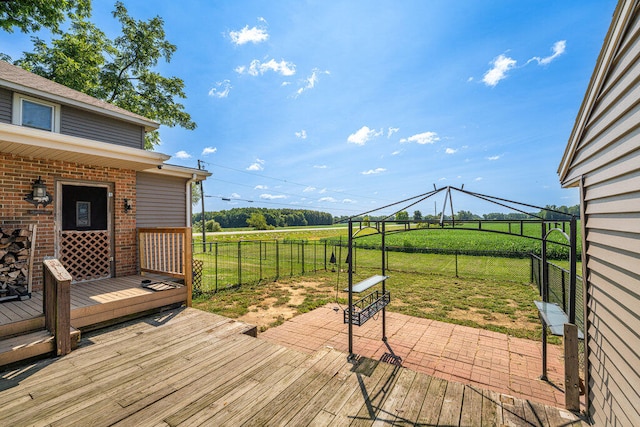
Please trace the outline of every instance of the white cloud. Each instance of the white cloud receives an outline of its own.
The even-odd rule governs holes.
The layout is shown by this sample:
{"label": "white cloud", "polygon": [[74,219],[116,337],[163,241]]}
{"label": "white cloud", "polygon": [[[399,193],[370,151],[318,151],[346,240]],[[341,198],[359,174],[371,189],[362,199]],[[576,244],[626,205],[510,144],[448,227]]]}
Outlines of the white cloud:
{"label": "white cloud", "polygon": [[348,204],[356,203],[356,201],[351,199],[346,198],[342,200],[342,203],[350,203]]}
{"label": "white cloud", "polygon": [[252,76],[262,75],[269,71],[271,71],[284,76],[290,76],[295,74],[296,70],[296,65],[283,59],[279,62],[272,59],[266,62],[262,62],[255,58],[250,64],[249,67],[243,66],[239,66],[235,68],[235,71],[240,74],[246,73]]}
{"label": "white cloud", "polygon": [[[238,45],[242,45],[250,42],[256,44],[265,41],[269,38],[269,35],[266,28],[262,27],[257,27],[255,26],[251,28],[247,25],[240,30],[236,31],[230,31],[229,36],[233,44]],[[259,18],[260,21],[266,23],[265,18]]]}
{"label": "white cloud", "polygon": [[318,200],[320,202],[327,202],[334,203],[338,201],[335,198],[331,197],[323,197]]}
{"label": "white cloud", "polygon": [[485,85],[493,87],[497,85],[500,81],[507,77],[506,73],[516,66],[517,61],[503,54],[501,54],[491,62],[492,67],[485,73],[483,77],[483,81]]}
{"label": "white cloud", "polygon": [[307,138],[307,133],[304,129],[299,132],[295,132],[295,136],[300,139],[304,139],[303,140]]}
{"label": "white cloud", "polygon": [[537,61],[539,65],[547,65],[565,52],[566,46],[566,40],[556,41],[552,47],[552,55],[542,58],[538,57],[534,57],[527,62]]}
{"label": "white cloud", "polygon": [[368,126],[364,126],[353,134],[349,135],[347,141],[354,144],[359,145],[365,145],[367,141],[378,136],[382,135],[382,130],[378,131],[373,130],[367,127]]}
{"label": "white cloud", "polygon": [[426,132],[418,134],[408,137],[410,138],[402,138],[399,143],[414,142],[422,145],[427,144],[432,144],[440,140],[440,139],[435,132]]}
{"label": "white cloud", "polygon": [[399,128],[389,127],[388,130],[387,134],[387,138],[389,138],[395,133],[399,132],[400,129]]}
{"label": "white cloud", "polygon": [[312,74],[301,82],[304,84],[297,90],[296,95],[297,96],[301,94],[305,91],[314,88],[319,79],[319,74],[324,74],[328,75],[331,73],[328,71],[322,71],[316,68],[312,70]]}
{"label": "white cloud", "polygon": [[493,155],[495,156],[491,156],[487,157],[487,160],[494,161],[499,159],[502,157],[499,155]]}
{"label": "white cloud", "polygon": [[319,194],[325,194],[327,192],[326,188],[322,188],[324,189],[319,190]]}
{"label": "white cloud", "polygon": [[254,188],[254,189],[259,190],[267,190],[268,188],[268,186],[264,185],[256,185]]}
{"label": "white cloud", "polygon": [[316,190],[316,188],[312,186],[309,186],[307,187],[302,191],[306,193],[307,192],[312,192]]}
{"label": "white cloud", "polygon": [[480,177],[478,177],[473,180],[477,182],[482,180],[484,178]]}
{"label": "white cloud", "polygon": [[451,148],[450,148],[446,148],[445,153],[448,154],[454,154],[459,150]]}
{"label": "white cloud", "polygon": [[326,165],[314,165],[313,168],[320,169],[326,169],[329,167]]}
{"label": "white cloud", "polygon": [[202,155],[206,155],[213,154],[217,152],[217,148],[215,147],[205,147],[202,152]]}
{"label": "white cloud", "polygon": [[443,177],[438,180],[439,181],[444,181],[448,180],[444,177]]}
{"label": "white cloud", "polygon": [[175,157],[181,159],[187,159],[191,158],[191,155],[187,152],[183,150],[182,150],[175,153]]}
{"label": "white cloud", "polygon": [[397,150],[393,152],[390,154],[393,156],[400,154],[403,151],[401,150]]}
{"label": "white cloud", "polygon": [[263,164],[264,166],[265,161],[260,159],[255,159],[257,160],[248,167],[247,166],[247,170],[254,171],[260,171],[264,169]]}
{"label": "white cloud", "polygon": [[375,168],[377,169],[373,169],[366,171],[361,172],[361,174],[365,175],[378,174],[386,171],[386,169],[384,168]]}
{"label": "white cloud", "polygon": [[233,192],[235,193],[232,193],[230,197],[232,198],[236,198],[237,199],[242,197],[237,193]]}
{"label": "white cloud", "polygon": [[266,193],[264,193],[259,196],[262,199],[269,200],[286,199],[287,197],[288,196],[282,195],[274,195]]}
{"label": "white cloud", "polygon": [[208,95],[217,98],[227,98],[232,87],[230,81],[231,80],[225,80],[220,82],[216,82],[214,87],[209,90]]}

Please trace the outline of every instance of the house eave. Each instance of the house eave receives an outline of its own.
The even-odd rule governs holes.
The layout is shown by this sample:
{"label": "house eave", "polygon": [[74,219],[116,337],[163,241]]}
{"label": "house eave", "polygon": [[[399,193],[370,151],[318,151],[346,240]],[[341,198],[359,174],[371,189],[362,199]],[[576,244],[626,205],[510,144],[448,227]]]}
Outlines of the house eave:
{"label": "house eave", "polygon": [[159,175],[176,177],[188,179],[193,179],[196,181],[204,181],[213,174],[205,170],[174,165],[168,164],[165,163],[161,168],[150,169],[144,171],[147,172],[157,174]]}
{"label": "house eave", "polygon": [[567,187],[572,186],[571,182],[575,181],[575,177],[568,178],[570,167],[590,116],[605,80],[608,71],[612,64],[618,47],[621,42],[628,23],[633,16],[635,2],[619,2],[613,14],[612,23],[606,35],[587,89],[574,124],[568,143],[557,171],[561,185]]}
{"label": "house eave", "polygon": [[165,154],[82,138],[28,128],[16,125],[0,123],[0,152],[25,157],[71,162],[88,165],[140,171],[164,166],[164,162],[171,157]]}

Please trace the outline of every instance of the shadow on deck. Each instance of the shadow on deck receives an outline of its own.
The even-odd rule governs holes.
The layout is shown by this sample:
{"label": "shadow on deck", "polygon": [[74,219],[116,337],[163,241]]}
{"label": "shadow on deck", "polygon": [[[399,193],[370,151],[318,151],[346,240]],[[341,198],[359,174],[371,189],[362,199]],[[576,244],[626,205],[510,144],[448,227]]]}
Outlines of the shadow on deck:
{"label": "shadow on deck", "polygon": [[[76,334],[75,341],[77,341],[80,329],[84,331],[107,325],[112,322],[143,315],[164,308],[182,305],[187,299],[187,287],[158,276],[137,276],[110,278],[71,284],[70,306],[72,333]],[[49,354],[54,350],[50,335],[45,332],[45,317],[43,313],[43,292],[34,292],[29,300],[4,302],[0,304],[0,366],[37,356]],[[157,291],[143,287],[143,280],[150,280],[154,282],[161,281],[175,284],[175,286],[165,290]],[[12,350],[14,355],[8,355]]]}
{"label": "shadow on deck", "polygon": [[37,362],[0,373],[0,399],[3,403],[0,424],[16,426],[29,425],[173,425],[367,425],[393,423],[401,425],[528,425],[540,426],[581,425],[580,420],[569,412],[452,381],[448,381],[391,364],[362,357],[350,361],[346,354],[327,347],[308,354],[270,342],[244,335],[251,326],[189,307],[165,312],[84,335],[77,350],[64,357]]}

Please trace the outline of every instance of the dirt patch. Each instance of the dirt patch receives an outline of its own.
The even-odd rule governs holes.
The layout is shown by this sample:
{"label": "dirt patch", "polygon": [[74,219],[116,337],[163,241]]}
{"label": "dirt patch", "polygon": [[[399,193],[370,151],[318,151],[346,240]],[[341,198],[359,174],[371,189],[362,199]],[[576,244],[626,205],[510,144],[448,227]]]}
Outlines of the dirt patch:
{"label": "dirt patch", "polygon": [[521,318],[515,319],[503,313],[487,313],[486,310],[480,310],[471,306],[468,310],[464,310],[456,309],[449,312],[449,316],[453,319],[472,321],[481,326],[487,325],[491,325],[509,328],[525,329],[530,330],[535,330],[538,324],[531,321],[525,318]]}
{"label": "dirt patch", "polygon": [[307,281],[295,283],[275,283],[278,292],[288,295],[288,302],[282,303],[283,298],[278,299],[273,297],[266,298],[257,305],[250,306],[247,313],[239,317],[238,320],[257,326],[259,331],[263,331],[271,326],[282,323],[298,314],[298,307],[304,302],[306,294],[312,289],[318,290],[322,288],[323,282],[316,282]]}

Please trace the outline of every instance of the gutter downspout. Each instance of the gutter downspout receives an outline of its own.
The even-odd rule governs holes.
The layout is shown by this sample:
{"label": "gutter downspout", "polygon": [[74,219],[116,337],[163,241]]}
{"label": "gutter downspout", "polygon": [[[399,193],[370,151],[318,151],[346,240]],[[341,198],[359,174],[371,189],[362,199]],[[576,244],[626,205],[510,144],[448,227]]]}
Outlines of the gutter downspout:
{"label": "gutter downspout", "polygon": [[191,185],[193,182],[197,182],[197,176],[194,172],[191,179],[187,180],[186,185],[186,226],[191,228],[192,224],[192,202]]}

